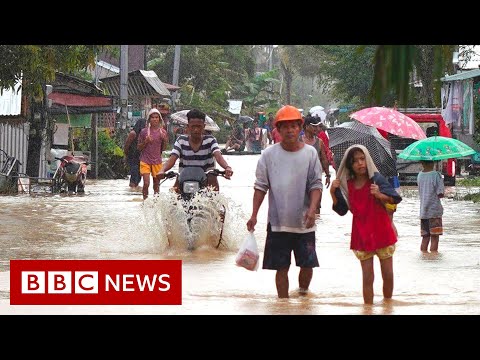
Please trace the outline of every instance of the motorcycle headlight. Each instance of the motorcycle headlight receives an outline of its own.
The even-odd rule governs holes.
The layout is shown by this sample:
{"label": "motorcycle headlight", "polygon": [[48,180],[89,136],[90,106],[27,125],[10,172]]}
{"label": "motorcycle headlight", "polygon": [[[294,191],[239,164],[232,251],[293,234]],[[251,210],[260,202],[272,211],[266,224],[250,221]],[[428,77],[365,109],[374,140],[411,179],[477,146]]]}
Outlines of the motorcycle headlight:
{"label": "motorcycle headlight", "polygon": [[192,194],[198,191],[199,189],[199,184],[198,182],[186,181],[183,185],[183,192],[188,194]]}

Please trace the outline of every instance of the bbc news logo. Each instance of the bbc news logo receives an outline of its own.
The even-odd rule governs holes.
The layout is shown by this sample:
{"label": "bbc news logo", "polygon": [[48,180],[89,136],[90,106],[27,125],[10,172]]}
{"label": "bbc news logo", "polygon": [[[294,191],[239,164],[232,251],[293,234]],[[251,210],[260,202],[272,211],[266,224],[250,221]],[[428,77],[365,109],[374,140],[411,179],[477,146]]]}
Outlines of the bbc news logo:
{"label": "bbc news logo", "polygon": [[10,260],[10,305],[181,305],[182,279],[181,268],[182,264],[181,260]]}

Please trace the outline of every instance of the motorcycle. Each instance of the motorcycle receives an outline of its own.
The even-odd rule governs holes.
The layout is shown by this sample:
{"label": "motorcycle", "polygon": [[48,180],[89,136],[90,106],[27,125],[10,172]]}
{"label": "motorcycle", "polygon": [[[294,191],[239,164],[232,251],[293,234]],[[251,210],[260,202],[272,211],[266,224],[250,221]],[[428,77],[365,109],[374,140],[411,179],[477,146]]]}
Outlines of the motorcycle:
{"label": "motorcycle", "polygon": [[53,184],[54,192],[68,192],[69,194],[76,193],[84,193],[87,174],[87,166],[90,164],[85,156],[78,156],[66,155],[60,158],[55,156],[55,160],[59,160],[60,162],[53,176]]}
{"label": "motorcycle", "polygon": [[[216,240],[215,248],[218,248],[222,243],[223,230],[226,212],[226,208],[223,204],[213,201],[214,192],[207,190],[207,176],[209,175],[225,177],[225,171],[214,169],[206,171],[199,167],[185,167],[180,174],[174,171],[170,171],[164,174],[165,178],[161,183],[169,179],[178,178],[178,187],[176,188],[177,194],[176,201],[181,201],[185,215],[189,232],[187,238],[189,250],[194,250],[196,241],[193,236],[195,231],[194,223],[203,224],[199,227],[203,229],[207,228],[211,229],[213,225],[212,220],[220,224],[218,240]],[[167,220],[167,235],[172,232],[168,230],[173,225],[171,221],[173,217],[171,216]],[[199,195],[202,201],[195,201]],[[170,246],[170,237],[168,240]]]}

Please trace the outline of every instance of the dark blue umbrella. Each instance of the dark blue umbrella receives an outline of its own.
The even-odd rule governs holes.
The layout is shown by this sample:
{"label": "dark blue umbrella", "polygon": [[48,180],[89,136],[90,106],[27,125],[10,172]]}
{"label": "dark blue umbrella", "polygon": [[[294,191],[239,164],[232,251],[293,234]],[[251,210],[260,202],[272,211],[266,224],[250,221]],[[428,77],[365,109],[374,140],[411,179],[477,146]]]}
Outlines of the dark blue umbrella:
{"label": "dark blue umbrella", "polygon": [[237,123],[241,124],[253,122],[255,120],[252,117],[248,116],[239,116],[237,120]]}

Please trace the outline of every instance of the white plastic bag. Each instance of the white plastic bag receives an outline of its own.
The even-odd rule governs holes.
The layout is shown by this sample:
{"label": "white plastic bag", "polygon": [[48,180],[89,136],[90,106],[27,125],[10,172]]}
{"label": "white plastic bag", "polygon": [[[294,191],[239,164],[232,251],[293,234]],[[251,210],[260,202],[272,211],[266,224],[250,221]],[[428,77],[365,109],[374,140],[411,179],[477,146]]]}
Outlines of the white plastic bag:
{"label": "white plastic bag", "polygon": [[243,267],[249,270],[254,271],[258,269],[259,261],[259,256],[258,249],[255,237],[253,231],[248,233],[240,247],[235,260],[237,266]]}

